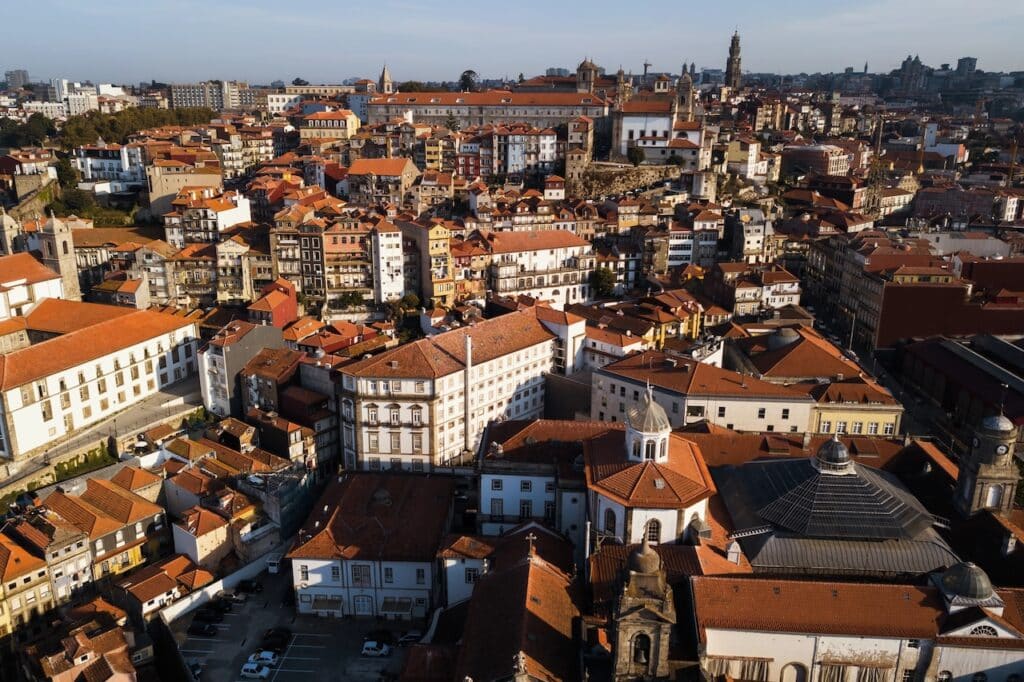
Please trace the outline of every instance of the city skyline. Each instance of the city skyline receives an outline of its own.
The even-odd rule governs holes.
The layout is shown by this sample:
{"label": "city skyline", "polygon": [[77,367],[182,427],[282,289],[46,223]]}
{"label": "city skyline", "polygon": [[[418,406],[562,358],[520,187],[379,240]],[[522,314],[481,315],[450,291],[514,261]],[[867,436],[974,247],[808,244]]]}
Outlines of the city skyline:
{"label": "city skyline", "polygon": [[[99,6],[46,0],[31,7],[4,10],[13,25],[28,25],[41,9],[52,17],[47,27],[48,49],[41,53],[29,35],[8,35],[8,54],[21,56],[4,64],[3,69],[26,68],[35,81],[56,78],[122,83],[146,81],[181,82],[226,78],[261,84],[300,77],[312,82],[336,82],[352,76],[376,77],[385,61],[397,80],[454,81],[464,69],[473,69],[483,78],[533,76],[552,66],[572,69],[586,56],[611,72],[620,67],[638,74],[647,60],[653,71],[677,72],[684,59],[700,68],[724,69],[730,35],[738,28],[743,40],[743,72],[784,73],[840,72],[851,66],[859,71],[866,61],[875,74],[895,69],[907,54],[919,55],[924,63],[936,67],[964,56],[978,57],[980,69],[1005,72],[1024,68],[1013,46],[1013,37],[1024,25],[1024,6],[1008,6],[995,0],[981,0],[967,12],[950,1],[894,3],[882,0],[852,9],[836,1],[814,4],[804,0],[788,3],[785,15],[748,0],[721,7],[710,7],[692,19],[683,14],[677,21],[650,21],[679,13],[677,6],[658,0],[637,14],[607,3],[589,4],[589,15],[578,2],[551,7],[528,1],[521,12],[507,14],[499,31],[469,3],[459,1],[443,16],[425,4],[398,0],[380,3],[371,8],[345,8],[316,1],[289,13],[263,0],[244,5],[231,1],[213,7],[191,3],[152,3],[140,16],[135,7],[117,0]],[[94,50],[88,29],[112,33],[111,43],[122,49]],[[152,26],[159,26],[171,49],[161,49],[152,36]],[[619,37],[610,48],[599,36],[613,25]],[[859,34],[856,40],[835,41],[837,26],[844,35]],[[905,17],[914,17],[914,31],[908,31]],[[387,31],[363,28],[381,25],[383,16]],[[482,36],[489,50],[478,51]],[[700,31],[687,30],[699,22]]]}

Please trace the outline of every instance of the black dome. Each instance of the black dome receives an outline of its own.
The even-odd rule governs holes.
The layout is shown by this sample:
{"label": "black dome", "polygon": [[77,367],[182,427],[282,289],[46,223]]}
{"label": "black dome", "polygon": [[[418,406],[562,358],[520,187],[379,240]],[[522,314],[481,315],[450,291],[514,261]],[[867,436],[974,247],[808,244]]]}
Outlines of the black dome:
{"label": "black dome", "polygon": [[941,577],[942,586],[947,594],[974,600],[986,600],[993,596],[994,592],[990,579],[982,569],[972,562],[961,562],[948,569]]}
{"label": "black dome", "polygon": [[820,465],[826,465],[822,468],[829,470],[835,470],[847,467],[851,462],[850,454],[848,448],[836,436],[821,445],[817,453],[817,459]]}

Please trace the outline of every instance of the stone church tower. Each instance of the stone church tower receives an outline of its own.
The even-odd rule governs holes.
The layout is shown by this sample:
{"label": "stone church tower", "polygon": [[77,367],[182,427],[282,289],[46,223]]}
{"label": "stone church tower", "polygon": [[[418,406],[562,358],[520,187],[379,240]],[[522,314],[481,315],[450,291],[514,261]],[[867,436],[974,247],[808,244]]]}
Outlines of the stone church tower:
{"label": "stone church tower", "polygon": [[996,512],[1007,512],[1012,509],[1019,478],[1019,472],[1013,460],[1018,430],[1006,416],[1000,414],[986,417],[973,437],[971,451],[961,459],[954,503],[961,515],[970,516],[984,510]]}
{"label": "stone church tower", "polygon": [[668,663],[671,630],[676,622],[672,588],[668,585],[660,557],[650,545],[645,537],[641,546],[632,552],[628,559],[621,592],[613,614],[614,640],[614,682],[624,682],[640,679],[648,680],[667,679],[670,674]]}
{"label": "stone church tower", "polygon": [[599,69],[594,62],[587,58],[577,66],[576,75],[576,89],[578,93],[593,93],[595,89],[596,84],[599,74]]}
{"label": "stone church tower", "polygon": [[77,266],[71,229],[62,221],[55,217],[51,211],[50,217],[39,232],[39,240],[43,265],[60,274],[63,281],[64,298],[68,300],[81,301],[81,295]]}
{"label": "stone church tower", "polygon": [[20,223],[11,216],[0,205],[0,256],[11,255],[22,250],[22,245],[19,243],[21,230]]}
{"label": "stone church tower", "polygon": [[740,38],[737,30],[734,34],[731,40],[725,75],[725,85],[734,90],[738,90],[741,85],[741,68],[740,45]]}
{"label": "stone church tower", "polygon": [[378,84],[378,92],[382,94],[392,94],[394,91],[394,86],[390,72],[386,64],[383,67]]}

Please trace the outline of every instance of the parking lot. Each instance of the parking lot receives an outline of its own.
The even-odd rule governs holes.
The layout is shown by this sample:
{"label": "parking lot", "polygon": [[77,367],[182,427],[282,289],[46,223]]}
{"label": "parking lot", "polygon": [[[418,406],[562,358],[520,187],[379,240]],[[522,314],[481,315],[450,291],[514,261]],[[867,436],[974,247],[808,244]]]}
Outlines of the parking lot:
{"label": "parking lot", "polygon": [[182,656],[189,662],[198,662],[202,667],[200,680],[214,682],[241,680],[239,672],[249,656],[259,647],[264,631],[278,627],[288,628],[294,636],[280,657],[279,665],[271,669],[269,682],[304,682],[312,679],[333,682],[348,680],[375,681],[400,672],[405,650],[396,647],[388,658],[367,658],[360,656],[364,634],[371,630],[389,629],[397,636],[407,629],[424,627],[422,622],[386,623],[375,620],[329,619],[312,616],[297,616],[294,607],[285,605],[285,598],[291,587],[289,574],[270,575],[265,573],[258,579],[264,589],[261,593],[249,595],[245,604],[235,604],[230,613],[225,613],[223,622],[216,624],[217,634],[212,637],[190,636],[185,633],[192,621],[192,614],[185,614],[171,625]]}

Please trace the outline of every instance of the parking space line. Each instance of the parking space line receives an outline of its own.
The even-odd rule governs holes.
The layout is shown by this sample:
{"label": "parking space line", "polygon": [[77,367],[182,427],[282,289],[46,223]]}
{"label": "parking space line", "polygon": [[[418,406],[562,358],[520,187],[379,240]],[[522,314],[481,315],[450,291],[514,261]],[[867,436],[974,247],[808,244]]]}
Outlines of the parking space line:
{"label": "parking space line", "polygon": [[304,648],[323,649],[328,648],[324,645],[310,645],[292,644],[296,648]]}
{"label": "parking space line", "polygon": [[281,658],[282,661],[286,660],[290,661],[307,660],[314,660],[312,661],[322,660],[318,657],[306,657],[292,656],[288,656],[287,659]]}
{"label": "parking space line", "polygon": [[314,669],[299,669],[281,668],[276,669],[281,672],[285,672],[308,673],[313,673],[317,671]]}
{"label": "parking space line", "polygon": [[315,633],[296,633],[294,637],[307,637],[324,638],[328,638],[333,636],[331,635]]}

